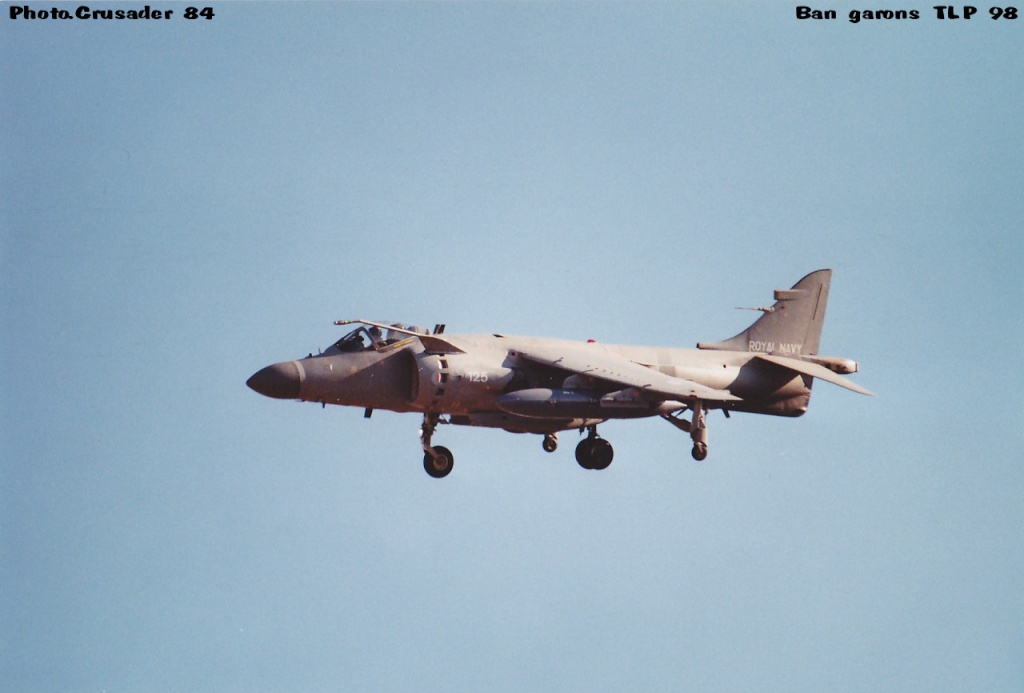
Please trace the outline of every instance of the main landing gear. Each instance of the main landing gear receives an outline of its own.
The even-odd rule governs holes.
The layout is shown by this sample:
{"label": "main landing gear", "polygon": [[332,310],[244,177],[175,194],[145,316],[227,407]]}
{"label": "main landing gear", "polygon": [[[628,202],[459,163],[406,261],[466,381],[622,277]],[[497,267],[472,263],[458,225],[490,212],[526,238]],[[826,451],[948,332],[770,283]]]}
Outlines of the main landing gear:
{"label": "main landing gear", "polygon": [[454,463],[453,455],[448,448],[441,446],[431,447],[431,438],[441,417],[436,414],[425,414],[421,431],[421,442],[424,452],[424,468],[428,475],[434,478],[444,478],[452,471]]}
{"label": "main landing gear", "polygon": [[604,470],[610,465],[613,459],[614,453],[611,443],[597,436],[596,425],[587,426],[588,437],[579,442],[576,448],[575,454],[578,464],[585,469],[594,470]]}
{"label": "main landing gear", "polygon": [[[693,444],[691,455],[697,461],[704,461],[708,454],[708,432],[706,422],[706,410],[701,402],[694,402],[685,409],[668,414],[661,414],[663,418],[677,428],[690,434]],[[433,478],[443,478],[450,474],[454,465],[454,456],[447,447],[431,445],[432,436],[438,424],[442,422],[439,414],[424,414],[420,435],[424,455],[423,462],[425,471]],[[613,445],[597,435],[597,425],[587,425],[588,434],[576,447],[575,456],[578,463],[582,468],[590,470],[603,470],[609,467],[614,457]],[[546,452],[554,452],[558,446],[557,433],[545,433],[542,445]],[[693,413],[689,421],[681,417],[687,410]]]}

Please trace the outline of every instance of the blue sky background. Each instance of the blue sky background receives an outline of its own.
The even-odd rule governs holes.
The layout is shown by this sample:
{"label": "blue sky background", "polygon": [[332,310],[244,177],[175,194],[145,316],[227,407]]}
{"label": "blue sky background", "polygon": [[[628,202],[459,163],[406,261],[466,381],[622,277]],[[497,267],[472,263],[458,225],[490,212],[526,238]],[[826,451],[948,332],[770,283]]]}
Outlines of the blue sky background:
{"label": "blue sky background", "polygon": [[[218,3],[213,21],[178,19],[161,23],[14,21],[0,16],[0,342],[5,365],[0,433],[0,688],[11,691],[498,690],[1021,691],[1024,687],[1024,438],[1022,352],[1024,21],[938,22],[924,4],[920,21],[866,22],[818,22],[796,21],[791,3]],[[335,318],[379,317],[467,332],[500,332],[679,347],[735,335],[755,317],[733,307],[757,305],[822,266],[835,270],[821,351],[857,359],[873,399],[819,383],[806,417],[712,416],[710,459],[695,464],[687,437],[657,420],[605,424],[617,458],[606,473],[584,473],[573,460],[573,433],[549,456],[536,437],[446,426],[434,440],[454,450],[457,469],[442,483],[423,474],[416,417],[263,399],[243,384],[257,368],[325,347],[341,335]]]}

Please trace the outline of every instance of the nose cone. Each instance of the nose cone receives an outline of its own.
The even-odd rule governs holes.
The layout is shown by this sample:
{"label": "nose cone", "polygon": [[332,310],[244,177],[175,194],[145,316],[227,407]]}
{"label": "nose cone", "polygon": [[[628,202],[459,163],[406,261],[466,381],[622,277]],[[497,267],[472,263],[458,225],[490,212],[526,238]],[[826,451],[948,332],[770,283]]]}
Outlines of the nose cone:
{"label": "nose cone", "polygon": [[268,397],[283,399],[299,399],[301,381],[299,368],[294,361],[276,363],[258,371],[247,380],[246,384],[256,392]]}

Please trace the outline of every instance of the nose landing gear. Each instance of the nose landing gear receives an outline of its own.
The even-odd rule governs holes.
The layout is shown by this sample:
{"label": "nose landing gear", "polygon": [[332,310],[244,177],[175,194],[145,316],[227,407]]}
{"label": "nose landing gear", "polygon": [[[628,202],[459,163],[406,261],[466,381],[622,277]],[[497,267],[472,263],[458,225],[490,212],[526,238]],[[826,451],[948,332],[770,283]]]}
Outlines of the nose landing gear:
{"label": "nose landing gear", "polygon": [[454,456],[448,448],[441,446],[431,447],[431,438],[441,417],[436,414],[425,414],[421,431],[421,444],[424,451],[424,468],[428,475],[434,478],[444,478],[452,471],[454,463]]}

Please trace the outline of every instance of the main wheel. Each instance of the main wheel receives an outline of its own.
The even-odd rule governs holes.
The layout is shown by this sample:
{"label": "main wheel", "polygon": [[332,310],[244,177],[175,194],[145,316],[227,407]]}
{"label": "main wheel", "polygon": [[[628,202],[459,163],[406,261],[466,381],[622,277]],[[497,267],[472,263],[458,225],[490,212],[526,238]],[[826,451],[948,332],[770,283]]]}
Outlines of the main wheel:
{"label": "main wheel", "polygon": [[424,469],[432,478],[441,478],[445,477],[452,471],[454,460],[451,451],[445,447],[441,446],[437,446],[432,448],[434,455],[432,455],[428,452],[424,452]]}
{"label": "main wheel", "polygon": [[598,438],[592,441],[591,452],[591,464],[593,469],[598,470],[604,470],[610,465],[613,459],[614,453],[612,445],[606,440]]}
{"label": "main wheel", "polygon": [[698,461],[702,461],[706,459],[708,452],[708,448],[706,444],[701,442],[694,443],[691,453],[693,458]]}
{"label": "main wheel", "polygon": [[591,462],[591,456],[590,452],[592,439],[588,438],[580,441],[575,450],[575,456],[578,463],[583,469],[593,469]]}
{"label": "main wheel", "polygon": [[576,457],[577,461],[583,469],[600,470],[606,469],[611,464],[614,452],[610,442],[600,438],[588,438],[581,441],[576,448]]}

